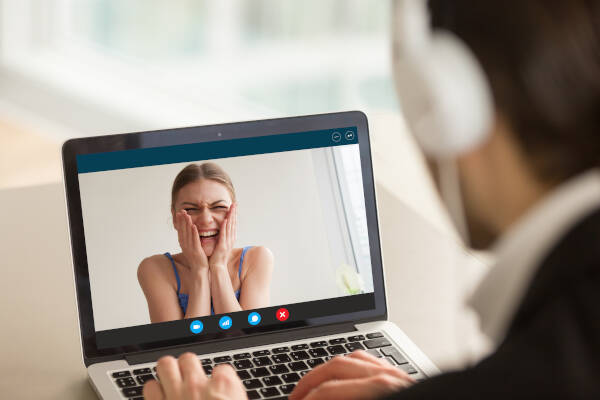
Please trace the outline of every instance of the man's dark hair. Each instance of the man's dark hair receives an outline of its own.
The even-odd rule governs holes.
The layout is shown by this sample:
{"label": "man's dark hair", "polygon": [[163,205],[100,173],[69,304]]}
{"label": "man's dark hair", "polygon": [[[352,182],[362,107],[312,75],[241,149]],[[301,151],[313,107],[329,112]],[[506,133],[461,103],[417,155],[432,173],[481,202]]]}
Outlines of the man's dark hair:
{"label": "man's dark hair", "polygon": [[549,183],[557,183],[592,167],[600,165],[600,0],[518,0],[496,1],[474,0],[430,0],[433,27],[448,29],[463,40],[479,60],[491,84],[496,109],[509,124],[538,178]]}

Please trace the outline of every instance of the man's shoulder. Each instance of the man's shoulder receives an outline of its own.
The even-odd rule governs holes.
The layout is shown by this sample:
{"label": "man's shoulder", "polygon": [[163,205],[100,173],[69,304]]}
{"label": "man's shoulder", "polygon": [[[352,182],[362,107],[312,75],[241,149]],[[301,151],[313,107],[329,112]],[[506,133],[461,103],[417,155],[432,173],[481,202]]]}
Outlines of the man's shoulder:
{"label": "man's shoulder", "polygon": [[[548,253],[540,262],[529,287],[524,297],[517,315],[524,310],[533,310],[560,294],[565,294],[574,289],[584,281],[589,281],[592,276],[598,277],[600,270],[600,208],[597,208],[582,218],[563,234]],[[599,279],[593,280],[589,282],[599,284]]]}

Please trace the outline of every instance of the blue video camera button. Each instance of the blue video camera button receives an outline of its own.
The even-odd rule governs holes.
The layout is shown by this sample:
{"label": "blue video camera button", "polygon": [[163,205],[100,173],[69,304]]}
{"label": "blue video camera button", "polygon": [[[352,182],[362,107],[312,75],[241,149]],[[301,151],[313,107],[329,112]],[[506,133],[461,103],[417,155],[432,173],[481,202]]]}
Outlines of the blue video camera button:
{"label": "blue video camera button", "polygon": [[190,327],[190,331],[195,334],[202,332],[203,328],[203,324],[202,322],[198,320],[195,320],[191,322]]}

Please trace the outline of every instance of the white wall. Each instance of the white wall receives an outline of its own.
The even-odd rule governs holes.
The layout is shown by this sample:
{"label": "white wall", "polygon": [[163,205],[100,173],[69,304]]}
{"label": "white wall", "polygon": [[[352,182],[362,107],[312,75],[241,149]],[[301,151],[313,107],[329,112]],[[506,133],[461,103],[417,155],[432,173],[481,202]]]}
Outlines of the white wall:
{"label": "white wall", "polygon": [[[180,252],[176,233],[171,224],[170,207],[170,190],[174,177],[188,163],[172,164],[83,174],[79,176],[94,315],[96,331],[149,323],[146,301],[137,281],[136,271],[140,261],[147,256],[167,251]],[[290,152],[213,160],[226,170],[233,180],[239,203],[237,246],[264,245],[271,249],[276,259],[271,290],[272,305],[300,302],[339,296],[343,292],[336,286],[335,269],[339,266],[332,263],[330,243],[340,242],[328,240],[324,217],[311,153],[319,150],[303,150]]]}

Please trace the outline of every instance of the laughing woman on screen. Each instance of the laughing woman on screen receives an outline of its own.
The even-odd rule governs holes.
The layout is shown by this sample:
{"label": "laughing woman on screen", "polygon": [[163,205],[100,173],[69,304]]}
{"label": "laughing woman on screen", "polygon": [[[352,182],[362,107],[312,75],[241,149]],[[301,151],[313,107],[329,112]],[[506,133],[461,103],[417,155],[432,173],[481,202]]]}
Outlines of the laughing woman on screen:
{"label": "laughing woman on screen", "polygon": [[233,185],[228,175],[216,164],[207,162],[202,164],[190,164],[180,171],[172,184],[171,213],[182,252],[177,254],[166,253],[152,256],[143,260],[138,268],[138,280],[146,298],[152,323],[232,312],[269,306],[269,290],[273,266],[273,257],[268,248],[260,246],[233,247],[236,234],[237,207]]}

